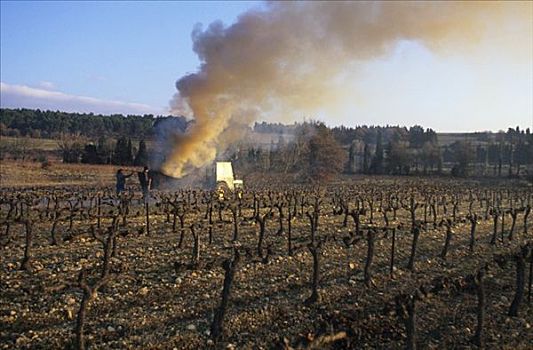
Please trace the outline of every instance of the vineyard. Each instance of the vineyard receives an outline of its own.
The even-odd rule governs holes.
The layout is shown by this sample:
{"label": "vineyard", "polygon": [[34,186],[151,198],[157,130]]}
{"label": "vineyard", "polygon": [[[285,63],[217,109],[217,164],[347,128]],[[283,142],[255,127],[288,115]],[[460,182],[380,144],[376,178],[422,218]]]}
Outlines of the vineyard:
{"label": "vineyard", "polygon": [[533,273],[532,188],[515,182],[481,183],[467,180],[362,177],[316,188],[287,183],[280,179],[259,179],[242,192],[225,194],[195,188],[153,192],[146,201],[139,190],[116,195],[111,189],[90,187],[3,189],[0,198],[0,349],[50,348],[95,349],[126,348],[196,349],[201,348],[411,348],[533,348],[532,277]]}

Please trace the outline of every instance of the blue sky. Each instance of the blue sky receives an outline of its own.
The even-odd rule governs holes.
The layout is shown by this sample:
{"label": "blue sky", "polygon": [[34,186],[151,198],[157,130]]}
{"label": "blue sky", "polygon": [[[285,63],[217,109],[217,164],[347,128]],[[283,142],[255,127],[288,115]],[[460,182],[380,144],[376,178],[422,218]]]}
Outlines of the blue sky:
{"label": "blue sky", "polygon": [[195,71],[199,63],[192,49],[191,32],[196,23],[208,24],[219,19],[228,24],[234,21],[239,13],[258,4],[251,2],[49,2],[14,2],[1,1],[1,79],[3,83],[61,91],[65,94],[144,104],[154,108],[155,112],[163,113],[168,107],[168,103],[175,91],[175,81],[185,73]]}
{"label": "blue sky", "polygon": [[[165,114],[169,109],[169,102],[176,92],[175,83],[182,76],[196,71],[199,61],[192,49],[191,31],[200,22],[206,27],[217,19],[230,26],[241,13],[251,8],[262,6],[260,2],[63,2],[35,2],[1,1],[1,107],[23,107],[47,109],[77,110],[82,112],[140,114],[146,113]],[[401,41],[386,55],[363,64],[345,74],[344,99],[335,106],[328,106],[304,117],[321,119],[331,125],[390,124],[410,125],[417,124],[443,131],[499,130],[518,125],[524,128],[533,126],[533,24],[523,27],[497,31],[502,35],[497,41],[483,42],[470,52],[463,47],[451,52],[435,52],[415,42]],[[502,43],[512,41],[521,50],[519,55],[512,54]],[[284,121],[300,120],[305,115],[296,111]]]}

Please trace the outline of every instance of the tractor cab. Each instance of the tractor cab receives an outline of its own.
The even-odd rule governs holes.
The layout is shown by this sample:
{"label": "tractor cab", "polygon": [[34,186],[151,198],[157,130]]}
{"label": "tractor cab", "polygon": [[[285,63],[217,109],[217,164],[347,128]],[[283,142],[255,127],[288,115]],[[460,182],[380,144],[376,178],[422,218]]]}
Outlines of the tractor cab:
{"label": "tractor cab", "polygon": [[225,193],[232,192],[237,190],[242,191],[244,185],[243,180],[235,179],[231,162],[216,162],[216,175],[215,173],[216,180],[216,189],[223,197]]}

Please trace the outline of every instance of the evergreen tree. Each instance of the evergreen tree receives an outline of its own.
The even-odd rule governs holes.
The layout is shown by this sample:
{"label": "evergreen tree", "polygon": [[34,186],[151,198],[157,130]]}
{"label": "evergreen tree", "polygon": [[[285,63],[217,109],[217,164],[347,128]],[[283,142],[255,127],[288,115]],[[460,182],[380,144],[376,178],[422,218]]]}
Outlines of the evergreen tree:
{"label": "evergreen tree", "polygon": [[388,173],[391,173],[396,175],[407,174],[409,173],[409,162],[410,164],[409,154],[407,148],[403,142],[397,141],[390,141],[387,147],[387,168]]}
{"label": "evergreen tree", "polygon": [[126,164],[126,165],[130,165],[133,164],[133,152],[131,138],[128,138],[127,149],[125,156]]}
{"label": "evergreen tree", "polygon": [[148,162],[148,156],[146,148],[146,145],[144,140],[140,140],[139,147],[138,151],[134,160],[134,165],[137,166],[146,166]]}
{"label": "evergreen tree", "polygon": [[383,166],[384,154],[382,140],[382,135],[381,131],[378,131],[377,138],[376,147],[376,151],[372,160],[371,168],[371,172],[374,174],[382,174],[383,172]]}
{"label": "evergreen tree", "polygon": [[91,144],[86,144],[81,159],[82,164],[83,163],[90,164],[100,164],[103,162],[102,161],[98,154],[96,145]]}
{"label": "evergreen tree", "polygon": [[132,157],[130,152],[131,148],[131,140],[128,147],[128,140],[124,137],[120,137],[117,141],[112,161],[113,164],[120,165],[127,165],[131,164],[131,159]]}
{"label": "evergreen tree", "polygon": [[364,145],[363,158],[363,167],[362,171],[365,175],[366,174],[369,172],[369,160],[370,156],[368,143],[365,143]]}
{"label": "evergreen tree", "polygon": [[425,141],[425,135],[424,128],[418,125],[409,128],[409,146],[412,148],[421,148],[423,145]]}
{"label": "evergreen tree", "polygon": [[348,172],[354,174],[355,173],[357,169],[356,158],[356,142],[354,139],[351,144],[349,149],[349,153]]}
{"label": "evergreen tree", "polygon": [[113,154],[113,150],[112,141],[107,138],[103,136],[102,136],[98,138],[97,148],[97,152],[101,162],[101,164],[107,164],[111,163],[111,159]]}

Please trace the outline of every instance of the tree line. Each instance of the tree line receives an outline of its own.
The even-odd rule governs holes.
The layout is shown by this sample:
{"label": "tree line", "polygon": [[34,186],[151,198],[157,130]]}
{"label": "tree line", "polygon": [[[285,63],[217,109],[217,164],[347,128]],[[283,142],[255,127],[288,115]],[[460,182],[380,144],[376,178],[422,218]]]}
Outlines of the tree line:
{"label": "tree line", "polygon": [[88,142],[82,138],[74,136],[62,138],[59,145],[63,162],[68,163],[103,164],[125,165],[146,166],[149,162],[149,156],[145,140],[139,141],[137,148],[131,139],[123,136],[119,138],[114,144],[104,137],[100,137],[96,143]]}
{"label": "tree line", "polygon": [[29,109],[16,109],[0,108],[0,131],[2,136],[28,136],[36,138],[51,138],[58,139],[65,134],[76,134],[91,138],[97,138],[101,136],[118,138],[123,136],[135,139],[146,139],[153,136],[154,128],[157,124],[169,118],[177,119],[180,126],[185,129],[188,122],[184,117],[156,116],[150,114],[140,115],[123,115],[119,114],[107,115],[88,113],[72,113],[57,111],[45,111]]}
{"label": "tree line", "polygon": [[[526,174],[533,163],[533,135],[529,129],[509,128],[506,132],[462,134],[454,143],[441,144],[438,135],[434,130],[417,125],[411,127],[389,126],[340,126],[331,128],[320,122],[307,121],[288,125],[278,123],[256,122],[251,131],[257,134],[269,134],[278,139],[269,145],[258,145],[253,141],[243,141],[233,145],[225,152],[238,168],[247,171],[264,171],[298,175],[304,178],[322,180],[331,178],[340,173],[385,174],[398,175],[450,173],[462,177],[474,175],[489,176],[520,176]],[[183,117],[155,117],[151,115],[113,115],[109,116],[24,109],[4,109],[0,110],[0,134],[6,136],[26,136],[58,139],[60,155],[64,162],[98,164],[143,165],[148,164],[152,152],[143,140],[154,140],[170,129],[184,132],[191,122]]]}
{"label": "tree line", "polygon": [[[451,143],[440,145],[438,134],[434,130],[417,125],[411,127],[387,126],[360,126],[352,128],[344,126],[329,128],[318,122],[309,122],[285,126],[278,123],[271,124],[264,122],[253,125],[255,133],[280,134],[278,141],[262,147],[237,147],[233,156],[234,160],[244,168],[248,168],[285,173],[315,174],[323,172],[317,168],[316,159],[323,159],[322,166],[328,177],[340,172],[352,174],[358,173],[379,175],[446,174],[461,177],[476,175],[483,176],[531,176],[527,169],[533,164],[533,137],[529,129],[509,128],[507,132],[467,134]],[[311,153],[311,144],[327,144],[318,152]]]}

